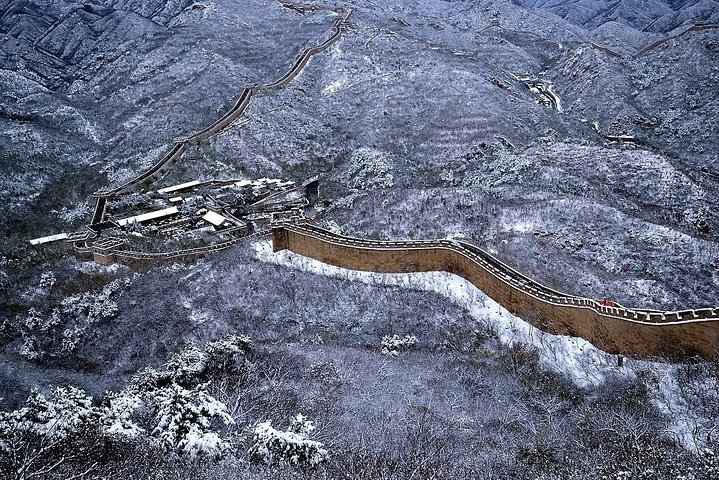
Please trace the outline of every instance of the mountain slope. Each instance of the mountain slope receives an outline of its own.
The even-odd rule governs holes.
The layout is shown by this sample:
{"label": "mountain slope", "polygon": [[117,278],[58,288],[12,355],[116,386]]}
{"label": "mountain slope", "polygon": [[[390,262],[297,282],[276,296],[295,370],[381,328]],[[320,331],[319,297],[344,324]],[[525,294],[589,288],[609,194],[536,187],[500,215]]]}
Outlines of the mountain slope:
{"label": "mountain slope", "polygon": [[701,22],[711,22],[716,23],[719,18],[719,3],[714,0],[682,0],[678,1],[658,0],[575,0],[571,1],[561,0],[514,0],[519,4],[525,7],[546,10],[575,24],[580,25],[588,29],[596,28],[610,21],[615,21],[639,30],[657,33],[666,33],[684,25]]}

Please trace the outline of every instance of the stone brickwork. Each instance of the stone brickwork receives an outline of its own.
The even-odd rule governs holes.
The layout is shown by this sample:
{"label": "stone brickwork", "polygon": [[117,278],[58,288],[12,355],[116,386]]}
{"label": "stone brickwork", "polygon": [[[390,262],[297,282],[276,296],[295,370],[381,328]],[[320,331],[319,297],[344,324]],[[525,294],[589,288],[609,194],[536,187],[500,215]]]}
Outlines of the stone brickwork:
{"label": "stone brickwork", "polygon": [[716,358],[719,345],[719,309],[715,308],[669,312],[663,312],[604,305],[599,301],[557,292],[524,276],[477,247],[467,243],[449,240],[392,242],[355,239],[334,234],[313,226],[282,225],[273,228],[273,249],[277,251],[285,249],[332,265],[355,270],[390,273],[446,271],[463,277],[511,312],[538,328],[548,333],[581,337],[608,353],[637,357],[657,357],[677,359],[698,356],[705,358]]}

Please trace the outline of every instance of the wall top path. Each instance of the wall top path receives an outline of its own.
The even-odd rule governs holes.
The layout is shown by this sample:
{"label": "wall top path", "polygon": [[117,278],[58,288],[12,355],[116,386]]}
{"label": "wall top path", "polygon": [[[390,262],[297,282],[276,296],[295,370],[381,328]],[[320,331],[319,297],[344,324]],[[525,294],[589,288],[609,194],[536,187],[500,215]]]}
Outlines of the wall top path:
{"label": "wall top path", "polygon": [[[282,224],[273,226],[272,233],[274,251],[288,249],[324,262],[366,271],[399,272],[441,270],[459,275],[470,281],[509,310],[521,316],[534,316],[534,312],[543,312],[545,317],[535,326],[551,333],[567,333],[582,337],[607,351],[632,355],[631,341],[645,337],[645,348],[636,348],[640,355],[661,354],[678,351],[708,357],[716,357],[719,344],[719,307],[665,311],[624,307],[613,302],[600,301],[553,290],[511,268],[477,246],[465,242],[448,240],[400,241],[369,240],[342,236],[312,225],[298,225]],[[625,331],[623,339],[612,338],[612,332],[602,334],[607,338],[594,338],[598,332],[609,329]],[[406,263],[397,263],[402,256],[406,257]],[[553,325],[555,315],[558,321],[562,325]]]}

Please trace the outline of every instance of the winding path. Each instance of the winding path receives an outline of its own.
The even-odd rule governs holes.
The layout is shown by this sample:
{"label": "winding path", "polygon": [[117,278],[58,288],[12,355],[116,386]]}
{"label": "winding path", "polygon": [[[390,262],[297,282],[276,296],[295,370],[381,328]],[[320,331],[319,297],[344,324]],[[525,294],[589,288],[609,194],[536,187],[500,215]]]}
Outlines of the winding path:
{"label": "winding path", "polygon": [[518,80],[524,83],[530,90],[535,89],[537,90],[540,100],[544,98],[551,108],[559,112],[562,112],[561,99],[553,90],[553,86],[551,82],[540,78],[522,78],[514,77]]}
{"label": "winding path", "polygon": [[[170,168],[178,162],[186,151],[189,145],[199,145],[222,132],[243,116],[255,95],[262,91],[282,88],[294,80],[303,70],[313,56],[325,51],[341,37],[345,25],[352,11],[350,8],[341,8],[325,5],[301,3],[288,0],[279,0],[282,6],[293,9],[303,14],[307,10],[324,10],[342,14],[335,21],[331,28],[331,35],[321,43],[308,48],[301,53],[287,72],[278,79],[268,84],[255,84],[244,87],[235,105],[219,119],[201,130],[175,142],[171,150],[150,168],[117,187],[95,192],[96,202],[92,218],[88,227],[90,231],[83,236],[73,237],[75,256],[80,259],[93,260],[102,264],[110,264],[118,261],[126,263],[182,258],[191,258],[227,248],[247,237],[242,237],[211,245],[185,250],[152,253],[120,250],[121,244],[111,243],[109,247],[101,243],[95,246],[87,244],[94,240],[108,224],[106,220],[107,204],[110,198],[130,192],[140,185],[155,182],[164,176]],[[270,231],[261,231],[255,235],[266,235]]]}
{"label": "winding path", "polygon": [[719,29],[719,24],[697,23],[692,25],[678,34],[666,37],[653,42],[639,50],[634,56],[638,57],[646,54],[665,43],[685,35],[688,33],[698,31],[712,29]]}

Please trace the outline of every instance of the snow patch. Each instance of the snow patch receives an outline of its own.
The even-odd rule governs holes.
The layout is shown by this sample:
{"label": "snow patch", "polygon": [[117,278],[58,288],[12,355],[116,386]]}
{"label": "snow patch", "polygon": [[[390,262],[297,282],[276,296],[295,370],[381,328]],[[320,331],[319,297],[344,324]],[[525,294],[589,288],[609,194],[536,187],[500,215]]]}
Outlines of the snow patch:
{"label": "snow patch", "polygon": [[532,223],[524,221],[525,222],[518,222],[513,224],[505,225],[506,229],[512,231],[520,233],[526,233],[530,232],[534,230],[534,226]]}
{"label": "snow patch", "polygon": [[322,95],[330,95],[335,93],[345,87],[348,83],[346,78],[341,78],[337,80],[324,87],[322,91]]}

